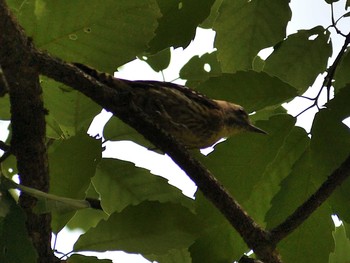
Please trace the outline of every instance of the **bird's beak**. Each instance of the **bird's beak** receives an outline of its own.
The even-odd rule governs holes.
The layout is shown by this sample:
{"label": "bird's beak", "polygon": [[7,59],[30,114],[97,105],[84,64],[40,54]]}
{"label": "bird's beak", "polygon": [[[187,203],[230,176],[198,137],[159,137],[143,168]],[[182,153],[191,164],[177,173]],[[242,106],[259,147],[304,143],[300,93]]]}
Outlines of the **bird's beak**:
{"label": "bird's beak", "polygon": [[259,133],[265,134],[269,134],[268,133],[261,129],[251,124],[249,124],[248,129],[248,131]]}

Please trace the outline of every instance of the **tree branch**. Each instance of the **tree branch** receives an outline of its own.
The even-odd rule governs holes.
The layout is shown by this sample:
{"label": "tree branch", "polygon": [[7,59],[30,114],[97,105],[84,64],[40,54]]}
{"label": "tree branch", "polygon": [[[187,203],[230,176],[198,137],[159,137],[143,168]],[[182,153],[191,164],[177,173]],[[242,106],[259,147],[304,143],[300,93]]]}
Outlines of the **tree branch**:
{"label": "tree branch", "polygon": [[[45,143],[45,112],[41,95],[42,91],[40,86],[38,73],[30,66],[32,45],[24,33],[10,13],[8,8],[4,0],[0,0],[0,63],[9,91],[11,107],[11,122],[12,128],[11,151],[16,157],[21,184],[44,191],[48,191],[49,183],[47,153]],[[41,215],[35,214],[32,210],[36,203],[36,199],[25,194],[21,193],[19,204],[26,213],[26,225],[29,235],[38,254],[38,262],[54,262],[54,257],[51,248],[51,228],[50,224],[51,218],[49,214]]]}
{"label": "tree branch", "polygon": [[350,155],[347,158],[338,169],[336,169],[320,187],[312,196],[300,206],[282,223],[271,230],[271,240],[276,244],[284,238],[303,223],[323,202],[327,200],[337,187],[343,183],[350,175]]}
{"label": "tree branch", "polygon": [[277,253],[270,244],[269,239],[269,234],[256,224],[254,221],[230,195],[224,188],[202,164],[191,156],[187,150],[170,136],[166,134],[154,124],[148,121],[146,116],[130,107],[129,94],[131,88],[126,83],[121,80],[119,84],[114,87],[110,87],[106,86],[87,75],[71,64],[65,63],[44,53],[37,51],[34,56],[33,62],[41,73],[79,91],[135,129],[158,148],[169,155],[187,174],[196,184],[206,198],[212,202],[227,219],[243,238],[250,248],[252,248],[259,257],[266,262],[276,263],[281,262]]}

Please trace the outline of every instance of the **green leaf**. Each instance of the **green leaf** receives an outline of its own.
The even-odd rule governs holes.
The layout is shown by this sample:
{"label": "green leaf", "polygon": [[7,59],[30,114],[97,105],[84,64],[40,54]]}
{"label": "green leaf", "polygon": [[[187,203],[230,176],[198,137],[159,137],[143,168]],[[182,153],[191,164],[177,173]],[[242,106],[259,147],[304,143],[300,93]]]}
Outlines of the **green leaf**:
{"label": "green leaf", "polygon": [[76,254],[74,254],[68,258],[67,263],[112,263],[112,260],[106,259],[99,259],[96,257],[92,256],[88,256]]}
{"label": "green leaf", "polygon": [[210,201],[205,198],[202,193],[198,191],[196,195],[195,203],[196,207],[196,213],[204,222],[206,226],[206,231],[201,234],[191,246],[189,249],[193,262],[232,262],[239,259],[243,253],[247,252],[249,249],[243,240],[232,227],[227,220]]}
{"label": "green leaf", "polygon": [[[85,193],[89,186],[91,179],[94,175],[96,166],[101,157],[101,141],[92,138],[85,134],[80,134],[64,141],[54,143],[53,148],[53,152],[49,152],[50,172],[50,193],[64,197],[67,197],[77,199],[84,199],[86,195]],[[53,229],[56,233],[63,227],[74,214],[75,213],[70,213],[66,214],[54,214],[52,223]]]}
{"label": "green leaf", "polygon": [[[210,77],[221,75],[221,68],[219,63],[217,60],[217,52],[213,52],[211,53],[207,53],[201,56],[202,57],[196,56],[192,57],[183,67],[180,71],[180,78],[188,80],[187,85],[191,87],[194,87],[201,83],[205,81]],[[209,71],[205,68],[209,68]]]}
{"label": "green leaf", "polygon": [[215,0],[215,1],[211,8],[210,14],[200,25],[201,28],[210,29],[212,29],[213,25],[219,14],[219,9],[223,1],[224,0]]}
{"label": "green leaf", "polygon": [[128,140],[132,141],[138,144],[150,149],[154,149],[155,147],[139,133],[128,125],[123,122],[119,119],[113,116],[107,123],[104,128],[103,133],[104,138],[107,140],[117,141]]}
{"label": "green leaf", "polygon": [[347,237],[344,225],[340,225],[340,226],[335,228],[333,232],[333,236],[335,244],[335,247],[334,252],[331,253],[329,257],[329,263],[350,263],[350,241]]}
{"label": "green leaf", "polygon": [[333,118],[337,119],[338,120],[342,120],[350,116],[350,109],[349,105],[350,97],[350,83],[345,86],[345,87],[335,94],[335,97],[326,104],[327,108],[329,108],[334,116]]}
{"label": "green leaf", "polygon": [[266,218],[269,229],[280,223],[307,199],[326,179],[344,160],[348,155],[350,151],[350,136],[349,129],[338,120],[336,120],[330,110],[325,109],[317,113],[314,122],[311,133],[312,135],[310,145],[293,167],[292,171],[281,184],[281,189],[272,202],[272,207],[268,213]]}
{"label": "green leaf", "polygon": [[192,263],[212,262],[229,263],[234,262],[234,260],[239,260],[243,253],[248,250],[244,243],[238,241],[241,239],[237,232],[233,229],[231,225],[225,224],[218,227],[213,228],[204,235],[197,239],[195,243],[189,249],[191,253]]}
{"label": "green leaf", "polygon": [[295,163],[305,151],[309,144],[309,139],[305,130],[299,127],[293,127],[290,133],[286,138],[283,144],[280,148],[274,160],[267,166],[260,179],[260,182],[256,183],[257,187],[252,192],[248,200],[243,203],[244,207],[249,211],[251,216],[261,225],[265,225],[265,217],[267,212],[270,208],[272,199],[279,191],[281,181],[289,175]]}
{"label": "green leaf", "polygon": [[150,52],[153,53],[157,52],[171,46],[175,47],[186,47],[194,38],[197,26],[209,15],[211,7],[215,0],[192,0],[188,1],[168,0],[167,1],[157,0],[158,4],[161,10],[162,16],[159,20],[159,26],[156,31],[156,35],[150,43]]}
{"label": "green leaf", "polygon": [[179,263],[177,262],[186,263],[192,263],[191,255],[190,254],[187,249],[179,249],[177,250],[169,250],[167,254],[161,255],[148,255],[143,257],[145,257],[153,262],[154,261],[161,263]]}
{"label": "green leaf", "polygon": [[1,183],[7,189],[16,189],[29,195],[36,198],[38,201],[37,206],[33,210],[38,213],[47,213],[53,211],[60,213],[66,213],[64,212],[91,207],[87,201],[57,196],[52,194],[49,194],[33,188],[18,184],[7,178],[3,176]]}
{"label": "green leaf", "polygon": [[[94,117],[101,111],[101,107],[94,102],[89,98],[77,91],[71,89],[59,83],[47,78],[44,78],[41,83],[43,87],[45,106],[48,109],[50,117],[45,118],[49,121],[50,129],[49,129],[51,136],[60,135],[60,137],[66,137],[73,136],[82,130],[87,131]],[[64,134],[59,134],[62,130]]]}
{"label": "green leaf", "polygon": [[274,47],[274,51],[267,59],[265,64],[264,71],[279,78],[297,89],[299,94],[304,93],[314,82],[318,74],[323,73],[326,69],[328,60],[332,53],[332,48],[329,42],[329,32],[320,26],[309,30],[300,30],[296,33],[288,36],[289,37]]}
{"label": "green leaf", "polygon": [[[330,217],[331,211],[325,206],[321,206],[317,211],[312,214],[310,218],[277,245],[277,248],[281,254],[284,263],[308,263],[312,262],[323,263],[328,263],[329,254],[334,250],[334,244],[332,236],[332,232],[334,228],[334,224]],[[294,193],[295,198],[298,193]]]}
{"label": "green leaf", "polygon": [[340,166],[340,165],[347,157],[350,153],[350,129],[346,125],[342,123],[342,118],[338,119],[332,110],[324,109],[317,113],[311,130],[312,137],[311,142],[311,148],[315,164],[322,164],[322,166],[317,169],[319,178],[326,179],[328,175]]}
{"label": "green leaf", "polygon": [[111,215],[107,221],[101,221],[96,227],[91,229],[80,237],[74,246],[74,251],[93,250],[91,251],[121,250],[132,253],[153,254],[163,254],[172,249],[183,249],[188,247],[194,240],[200,229],[199,221],[188,209],[180,205],[168,203],[164,204],[157,202],[147,202],[147,201],[135,206],[130,206],[126,208],[120,213],[116,212]]}
{"label": "green leaf", "polygon": [[335,80],[334,83],[335,93],[339,92],[345,85],[350,83],[350,77],[348,73],[349,73],[350,69],[350,52],[348,49],[343,56],[335,72],[334,79]]}
{"label": "green leaf", "polygon": [[171,53],[170,48],[167,48],[155,54],[151,55],[145,55],[141,56],[141,59],[147,63],[154,71],[159,72],[165,69],[169,66],[171,57]]}
{"label": "green leaf", "polygon": [[10,105],[9,96],[8,94],[4,95],[6,96],[0,97],[0,120],[10,120],[11,116],[10,111]]}
{"label": "green leaf", "polygon": [[268,106],[280,104],[296,96],[296,90],[292,87],[276,78],[262,72],[247,71],[247,72],[240,71],[233,74],[227,74],[217,77],[212,77],[200,85],[197,89],[212,98],[227,100],[242,105],[249,112],[260,110]]}
{"label": "green leaf", "polygon": [[[25,223],[26,218],[24,213],[16,203],[10,194],[6,191],[1,191],[0,194],[0,262],[9,263],[15,262],[18,263],[33,263],[37,262],[37,254],[28,236],[26,228]],[[20,249],[18,248],[20,243]]]}
{"label": "green leaf", "polygon": [[[313,160],[314,167],[318,164],[323,164],[313,168],[312,169],[314,178],[321,182],[322,182],[337,168],[338,168],[345,159],[350,153],[350,128],[341,122],[343,118],[336,114],[334,114],[334,109],[324,109],[317,114],[312,129],[312,135],[311,146]],[[329,199],[329,203],[335,213],[348,222],[350,222],[350,213],[347,204],[350,197],[349,193],[350,185],[350,181],[346,181],[341,185],[340,185]],[[342,100],[342,97],[336,96],[335,102]]]}
{"label": "green leaf", "polygon": [[[216,146],[214,151],[206,157],[202,156],[198,156],[202,162],[216,177],[235,197],[240,203],[250,198],[254,190],[261,182],[264,172],[275,159],[277,155],[283,146],[286,139],[294,126],[295,119],[288,115],[277,115],[272,117],[269,121],[259,121],[256,125],[268,132],[268,135],[255,134],[251,133],[246,133],[234,136],[221,143]],[[260,197],[265,199],[265,196]]]}
{"label": "green leaf", "polygon": [[143,51],[147,49],[147,44],[154,36],[154,32],[157,26],[157,20],[161,15],[155,0],[120,0],[116,1],[112,0],[106,0],[102,2],[97,0],[77,0],[73,1],[67,0],[60,1],[40,0],[30,0],[20,5],[14,1],[9,1],[9,4],[16,12],[17,17],[20,23],[25,29],[27,34],[32,37],[37,47],[44,50],[67,61],[79,62],[93,67],[105,72],[114,72],[116,68],[133,59]]}
{"label": "green leaf", "polygon": [[289,0],[278,1],[260,0],[247,1],[245,0],[238,0],[234,1],[228,0],[224,0],[219,10],[219,15],[215,21],[214,25],[217,35],[215,41],[215,46],[218,50],[218,59],[222,66],[223,72],[234,72],[238,70],[242,70],[251,69],[253,60],[260,50],[271,46],[284,38],[286,34],[286,26],[291,17],[291,13],[289,5]]}
{"label": "green leaf", "polygon": [[67,227],[71,229],[77,229],[82,230],[85,232],[92,227],[94,227],[103,219],[107,220],[108,216],[104,211],[91,208],[86,209],[78,210],[70,220],[66,226]]}
{"label": "green leaf", "polygon": [[100,193],[101,199],[101,204],[104,210],[109,214],[116,211],[119,212],[129,205],[136,205],[146,200],[152,201],[180,203],[190,207],[192,200],[184,196],[181,191],[173,186],[169,185],[166,179],[153,175],[148,170],[137,167],[132,163],[115,159],[103,159],[98,167],[95,175],[92,180],[96,190]]}

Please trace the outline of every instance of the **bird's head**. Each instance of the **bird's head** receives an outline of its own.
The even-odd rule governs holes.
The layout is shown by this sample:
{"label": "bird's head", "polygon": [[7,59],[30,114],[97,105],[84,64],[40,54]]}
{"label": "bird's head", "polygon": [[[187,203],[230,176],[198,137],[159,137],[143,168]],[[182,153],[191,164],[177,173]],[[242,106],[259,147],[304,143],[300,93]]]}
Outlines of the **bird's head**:
{"label": "bird's head", "polygon": [[224,126],[225,128],[223,132],[226,134],[222,137],[226,137],[242,132],[247,131],[260,133],[267,134],[265,131],[255,126],[250,122],[249,117],[247,113],[242,106],[225,101],[215,100],[221,109],[223,114]]}

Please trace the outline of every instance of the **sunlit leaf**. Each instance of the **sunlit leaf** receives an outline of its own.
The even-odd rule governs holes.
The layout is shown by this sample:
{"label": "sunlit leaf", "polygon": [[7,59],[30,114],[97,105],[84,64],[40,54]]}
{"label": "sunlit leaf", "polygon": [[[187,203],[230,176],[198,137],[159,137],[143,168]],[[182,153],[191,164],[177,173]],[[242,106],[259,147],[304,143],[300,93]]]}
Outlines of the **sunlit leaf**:
{"label": "sunlit leaf", "polygon": [[154,36],[154,32],[158,25],[157,20],[161,15],[155,0],[117,0],[119,1],[107,0],[102,2],[97,0],[86,1],[82,0],[69,1],[69,0],[60,1],[40,0],[36,1],[35,0],[26,1],[21,4],[17,1],[9,1],[9,5],[13,8],[20,23],[25,29],[27,34],[32,37],[36,45],[41,49],[46,50],[52,54],[68,61],[74,62],[78,62],[90,65],[103,71],[112,72],[116,70],[118,66],[134,59],[138,54],[147,49],[147,44]]}

